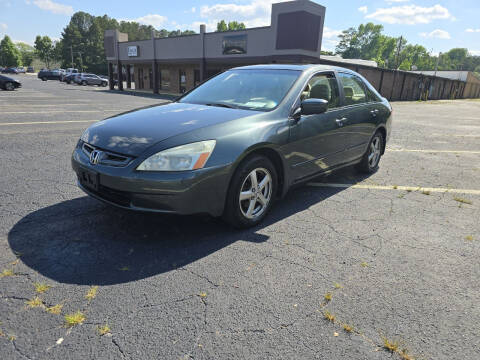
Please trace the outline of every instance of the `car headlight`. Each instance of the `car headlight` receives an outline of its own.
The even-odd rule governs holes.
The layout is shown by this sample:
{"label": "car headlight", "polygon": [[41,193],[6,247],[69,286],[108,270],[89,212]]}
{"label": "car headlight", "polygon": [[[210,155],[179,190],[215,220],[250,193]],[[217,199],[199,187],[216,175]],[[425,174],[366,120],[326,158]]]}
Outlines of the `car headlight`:
{"label": "car headlight", "polygon": [[199,169],[203,168],[214,149],[216,142],[215,140],[208,140],[184,145],[162,151],[151,156],[141,163],[136,169],[140,171],[182,171]]}

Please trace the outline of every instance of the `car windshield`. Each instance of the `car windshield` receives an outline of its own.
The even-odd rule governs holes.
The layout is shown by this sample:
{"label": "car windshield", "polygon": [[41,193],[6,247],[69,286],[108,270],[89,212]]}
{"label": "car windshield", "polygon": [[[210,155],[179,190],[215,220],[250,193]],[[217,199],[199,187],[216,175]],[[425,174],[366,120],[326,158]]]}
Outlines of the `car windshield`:
{"label": "car windshield", "polygon": [[189,103],[254,110],[261,111],[268,111],[274,109],[283,99],[289,90],[300,75],[301,71],[287,70],[244,70],[239,69],[228,71],[217,76],[206,82],[179,100],[182,103]]}

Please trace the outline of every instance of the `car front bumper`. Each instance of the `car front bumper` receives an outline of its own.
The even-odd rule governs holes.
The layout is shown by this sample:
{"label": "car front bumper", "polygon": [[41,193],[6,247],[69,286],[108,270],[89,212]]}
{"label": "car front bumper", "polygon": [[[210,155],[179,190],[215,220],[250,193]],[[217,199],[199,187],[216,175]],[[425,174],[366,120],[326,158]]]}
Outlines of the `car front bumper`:
{"label": "car front bumper", "polygon": [[[100,165],[91,165],[88,158],[81,149],[76,148],[72,156],[72,167],[77,175],[77,184],[87,194],[97,199],[115,206],[131,210],[164,213],[172,213],[186,215],[200,213],[205,213],[215,216],[220,216],[223,212],[230,177],[231,165],[181,172],[140,172],[135,170],[135,165],[131,164],[125,167],[115,167]],[[81,178],[85,171],[96,175],[97,182],[95,187],[88,186]]]}

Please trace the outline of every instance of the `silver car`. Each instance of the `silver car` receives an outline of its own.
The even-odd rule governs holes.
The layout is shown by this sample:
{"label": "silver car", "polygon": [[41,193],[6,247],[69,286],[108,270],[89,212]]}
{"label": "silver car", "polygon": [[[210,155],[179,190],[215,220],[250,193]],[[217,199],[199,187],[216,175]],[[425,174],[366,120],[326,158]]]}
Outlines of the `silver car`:
{"label": "silver car", "polygon": [[86,86],[87,85],[96,85],[105,87],[108,85],[108,81],[94,74],[83,73],[78,76],[76,76],[74,80],[77,84]]}

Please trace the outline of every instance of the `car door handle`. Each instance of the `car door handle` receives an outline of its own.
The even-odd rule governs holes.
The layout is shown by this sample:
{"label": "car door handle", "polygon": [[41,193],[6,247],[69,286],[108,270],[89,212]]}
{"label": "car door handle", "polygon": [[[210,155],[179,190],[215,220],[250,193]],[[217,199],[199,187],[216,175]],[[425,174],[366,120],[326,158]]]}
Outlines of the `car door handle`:
{"label": "car door handle", "polygon": [[374,117],[377,116],[377,115],[379,111],[378,109],[375,109],[371,111],[371,113]]}
{"label": "car door handle", "polygon": [[344,117],[345,118],[337,119],[336,118],[336,122],[340,127],[344,125],[344,122],[348,119]]}

